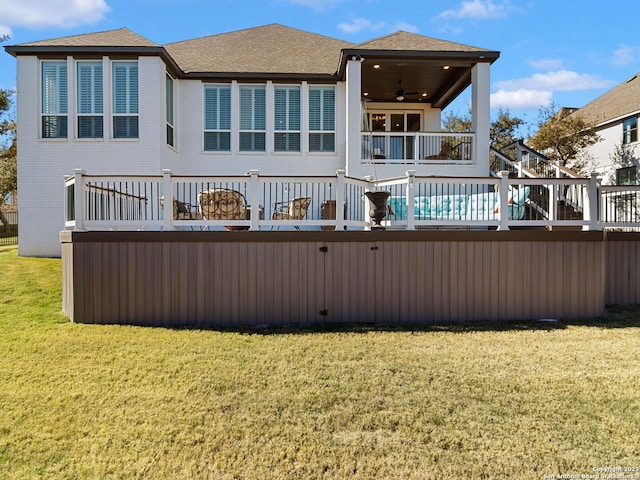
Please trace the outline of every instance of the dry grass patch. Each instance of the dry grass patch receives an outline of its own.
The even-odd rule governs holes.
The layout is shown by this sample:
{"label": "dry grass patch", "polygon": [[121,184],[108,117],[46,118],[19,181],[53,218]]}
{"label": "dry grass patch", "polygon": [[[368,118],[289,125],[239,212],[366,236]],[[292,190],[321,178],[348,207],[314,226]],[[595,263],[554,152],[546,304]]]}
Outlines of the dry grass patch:
{"label": "dry grass patch", "polygon": [[0,386],[0,479],[48,478],[210,478],[214,479],[381,478],[541,478],[545,474],[592,473],[593,466],[636,465],[640,454],[640,355],[636,314],[627,313],[624,328],[588,324],[490,330],[457,328],[415,332],[400,331],[302,332],[267,334],[69,324],[60,313],[60,260],[18,258],[13,250],[0,252]]}

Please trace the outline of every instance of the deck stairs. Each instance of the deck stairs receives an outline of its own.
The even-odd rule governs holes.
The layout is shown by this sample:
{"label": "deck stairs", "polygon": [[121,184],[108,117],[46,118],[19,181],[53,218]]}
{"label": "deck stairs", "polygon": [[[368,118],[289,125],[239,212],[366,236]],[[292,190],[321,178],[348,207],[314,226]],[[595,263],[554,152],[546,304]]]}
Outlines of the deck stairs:
{"label": "deck stairs", "polygon": [[[498,150],[491,146],[490,153],[490,168],[492,176],[497,176],[498,171],[509,171],[509,176],[516,178],[580,178],[577,173],[567,168],[556,164],[543,154],[526,145],[521,139]],[[533,186],[524,219],[536,220],[548,218],[548,208],[544,208],[543,205],[548,205],[549,192],[546,186]],[[567,192],[561,192],[557,197],[557,203],[555,207],[555,218],[559,220],[581,220],[583,216],[581,205],[570,200],[570,196],[566,195]]]}

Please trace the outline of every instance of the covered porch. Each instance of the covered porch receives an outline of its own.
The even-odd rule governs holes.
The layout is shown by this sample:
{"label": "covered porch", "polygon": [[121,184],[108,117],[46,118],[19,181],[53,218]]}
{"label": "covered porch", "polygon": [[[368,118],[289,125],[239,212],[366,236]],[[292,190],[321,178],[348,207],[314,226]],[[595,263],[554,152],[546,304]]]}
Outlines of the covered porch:
{"label": "covered porch", "polygon": [[[464,176],[488,176],[489,128],[490,66],[499,56],[499,52],[439,40],[403,32],[397,33],[343,50],[338,73],[346,79],[346,114],[347,120],[346,171],[349,176],[357,177],[372,176],[390,177],[404,175],[403,165],[413,165],[419,175]],[[469,87],[471,91],[471,131],[464,134],[448,134],[441,131],[441,112]]]}

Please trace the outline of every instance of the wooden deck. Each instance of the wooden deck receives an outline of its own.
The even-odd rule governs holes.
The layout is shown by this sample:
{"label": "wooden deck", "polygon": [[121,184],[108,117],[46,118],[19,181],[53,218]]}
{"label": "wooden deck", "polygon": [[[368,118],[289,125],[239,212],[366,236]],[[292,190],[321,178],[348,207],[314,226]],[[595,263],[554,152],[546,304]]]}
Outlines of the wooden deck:
{"label": "wooden deck", "polygon": [[640,233],[516,231],[412,231],[192,232],[177,231],[139,232],[61,232],[63,268],[63,310],[74,322],[182,327],[225,328],[267,326],[311,326],[334,323],[369,323],[390,325],[559,318],[572,319],[601,317],[608,303],[640,303],[640,274],[637,267],[640,256]]}

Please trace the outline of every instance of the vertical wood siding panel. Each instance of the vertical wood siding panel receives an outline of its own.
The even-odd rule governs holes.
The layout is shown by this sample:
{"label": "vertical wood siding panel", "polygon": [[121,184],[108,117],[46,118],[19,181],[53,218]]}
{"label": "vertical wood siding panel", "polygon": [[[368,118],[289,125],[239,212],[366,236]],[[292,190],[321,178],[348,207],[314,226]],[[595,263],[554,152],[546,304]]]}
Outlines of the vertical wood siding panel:
{"label": "vertical wood siding panel", "polygon": [[[73,320],[86,322],[210,326],[241,326],[251,323],[310,325],[318,321],[411,323],[415,322],[529,319],[553,316],[572,318],[599,315],[604,303],[637,303],[640,298],[639,246],[637,241],[499,241],[389,240],[376,236],[374,242],[327,242],[328,253],[318,251],[324,242],[311,241],[273,242],[238,241],[165,243],[152,241],[86,242],[63,244],[63,308]],[[328,309],[329,318],[322,318],[318,312]]]}

